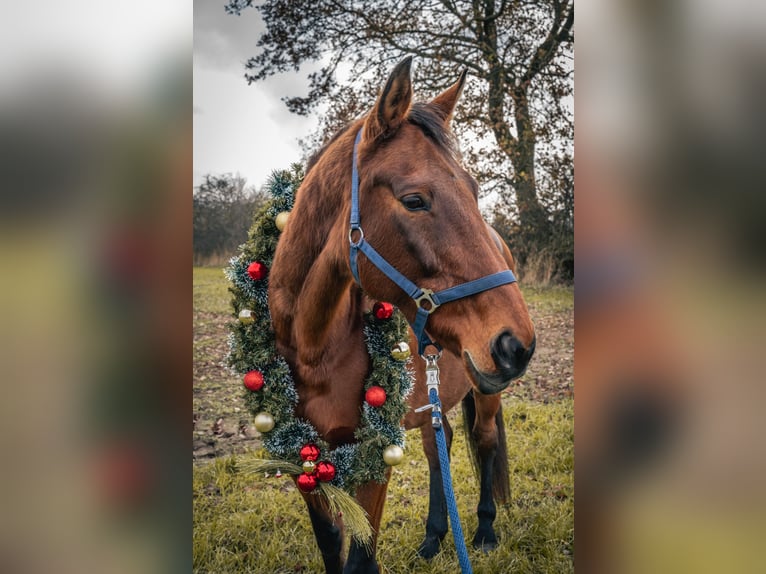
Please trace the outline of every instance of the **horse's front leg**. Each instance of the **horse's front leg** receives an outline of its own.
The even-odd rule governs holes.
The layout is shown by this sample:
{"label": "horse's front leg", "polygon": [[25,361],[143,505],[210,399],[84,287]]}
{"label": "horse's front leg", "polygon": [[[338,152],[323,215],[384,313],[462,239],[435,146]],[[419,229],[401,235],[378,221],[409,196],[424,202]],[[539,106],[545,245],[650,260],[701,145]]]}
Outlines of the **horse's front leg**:
{"label": "horse's front leg", "polygon": [[478,517],[478,526],[472,545],[486,552],[497,547],[498,541],[493,525],[496,515],[495,496],[492,492],[506,494],[508,490],[507,459],[504,429],[498,429],[498,423],[502,425],[501,402],[500,395],[483,395],[477,392],[472,392],[463,401],[475,401],[475,417],[470,439],[475,447],[480,469],[480,497],[477,511]]}
{"label": "horse's front leg", "polygon": [[379,574],[380,570],[375,558],[378,534],[385,502],[387,487],[391,472],[389,467],[386,476],[386,483],[370,482],[358,488],[356,494],[356,498],[359,503],[367,512],[373,532],[371,544],[367,547],[360,544],[352,537],[347,562],[342,574]]}
{"label": "horse's front leg", "polygon": [[[446,502],[444,495],[442,477],[434,429],[429,423],[421,427],[421,437],[423,444],[423,448],[427,458],[429,467],[429,507],[426,525],[426,533],[425,538],[417,550],[418,555],[426,559],[431,559],[438,553],[440,545],[448,530],[448,524]],[[451,449],[452,437],[452,430],[445,416],[442,421],[448,453]]]}
{"label": "horse's front leg", "polygon": [[307,504],[310,518],[316,541],[322,556],[327,574],[343,574],[343,559],[341,554],[343,543],[343,533],[342,522],[337,524],[327,506],[318,496],[307,493],[304,497]]}

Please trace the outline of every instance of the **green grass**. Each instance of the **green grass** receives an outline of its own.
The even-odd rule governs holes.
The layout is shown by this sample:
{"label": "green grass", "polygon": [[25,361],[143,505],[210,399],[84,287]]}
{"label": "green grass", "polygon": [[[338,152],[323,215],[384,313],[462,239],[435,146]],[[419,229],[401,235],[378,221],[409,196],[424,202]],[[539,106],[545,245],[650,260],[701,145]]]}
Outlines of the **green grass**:
{"label": "green grass", "polygon": [[[501,539],[498,549],[486,555],[468,548],[475,573],[564,573],[573,571],[574,532],[573,437],[573,399],[557,397],[544,402],[522,400],[506,391],[503,400],[508,445],[512,498],[505,507],[499,507],[495,527]],[[229,456],[195,464],[193,478],[194,534],[193,557],[194,571],[199,574],[262,573],[320,573],[324,572],[304,503],[291,480],[249,475],[238,469],[237,458]],[[415,574],[455,572],[459,570],[451,532],[445,539],[442,552],[429,563],[414,554],[424,535],[428,500],[428,473],[418,431],[408,432],[405,461],[392,472],[377,553],[382,572],[390,574]],[[202,412],[206,425],[216,416],[239,418],[240,383],[222,367],[226,347],[224,323],[228,320],[230,298],[221,268],[194,268],[195,373],[195,412]],[[477,524],[478,485],[469,462],[459,414],[451,413],[454,434],[452,473],[463,529],[469,546]],[[572,288],[523,289],[531,309],[541,312],[540,324],[572,313]],[[566,358],[569,352],[556,337],[555,351]],[[528,385],[535,385],[536,377],[530,376]],[[558,374],[548,382],[555,385]]]}
{"label": "green grass", "polygon": [[[470,550],[474,571],[478,573],[559,573],[572,571],[573,533],[573,405],[571,400],[545,405],[509,400],[505,406],[513,500],[499,509],[495,527],[502,540],[499,548],[488,554]],[[239,471],[234,456],[194,469],[194,569],[199,573],[249,572],[254,573],[299,572],[322,572],[322,565],[302,499],[290,480],[248,475]],[[426,459],[421,449],[418,431],[409,431],[405,461],[394,470],[388,493],[377,555],[383,572],[416,574],[456,572],[457,560],[451,534],[445,539],[442,552],[430,562],[417,558],[415,551],[423,536],[428,499],[428,476]],[[453,446],[453,479],[464,531],[469,543],[477,524],[475,509],[478,502],[478,486],[469,463],[462,431],[457,431]]]}
{"label": "green grass", "polygon": [[247,417],[246,409],[241,391],[241,380],[226,369],[226,357],[228,350],[228,330],[225,325],[230,321],[230,304],[232,296],[228,291],[228,282],[221,267],[194,267],[193,272],[193,323],[194,327],[193,356],[194,365],[193,406],[195,416],[201,417],[198,424],[208,430],[216,418],[222,417],[226,420],[230,430],[235,430],[240,420]]}
{"label": "green grass", "polygon": [[193,302],[195,311],[206,313],[213,313],[222,314],[228,317],[230,310],[230,306],[231,296],[228,291],[228,283],[224,275],[223,267],[193,267]]}
{"label": "green grass", "polygon": [[527,303],[530,308],[535,307],[543,311],[564,311],[572,308],[574,303],[574,289],[570,286],[558,286],[544,287],[522,286],[521,290]]}

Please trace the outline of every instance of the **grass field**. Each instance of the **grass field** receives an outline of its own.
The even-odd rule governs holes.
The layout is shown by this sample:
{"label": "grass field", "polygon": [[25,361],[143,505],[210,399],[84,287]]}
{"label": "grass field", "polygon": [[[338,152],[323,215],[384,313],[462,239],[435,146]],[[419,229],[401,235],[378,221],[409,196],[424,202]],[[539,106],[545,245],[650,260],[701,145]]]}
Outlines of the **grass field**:
{"label": "grass field", "polygon": [[[290,480],[248,475],[239,469],[237,460],[259,454],[260,442],[242,402],[241,382],[225,368],[229,295],[221,269],[194,268],[194,571],[198,573],[322,573],[323,569],[303,501]],[[511,472],[512,500],[498,511],[495,527],[501,539],[499,549],[486,555],[470,550],[474,573],[561,573],[573,571],[574,534],[572,353],[573,347],[573,296],[571,288],[524,289],[538,335],[537,352],[526,375],[503,393],[503,401]],[[428,486],[427,466],[417,430],[408,434],[405,462],[393,470],[377,553],[383,572],[394,574],[445,573],[459,570],[450,533],[445,540],[442,553],[429,563],[414,555],[424,533]],[[462,432],[458,429],[454,438],[452,472],[464,531],[469,543],[477,524],[478,485],[472,473]],[[454,428],[461,428],[460,414],[450,413]]]}

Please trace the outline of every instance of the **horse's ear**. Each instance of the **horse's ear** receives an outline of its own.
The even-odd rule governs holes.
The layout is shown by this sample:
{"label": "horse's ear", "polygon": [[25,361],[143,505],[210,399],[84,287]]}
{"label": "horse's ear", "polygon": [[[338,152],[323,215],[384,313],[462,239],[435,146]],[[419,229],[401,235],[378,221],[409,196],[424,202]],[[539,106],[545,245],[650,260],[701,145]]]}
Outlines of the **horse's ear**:
{"label": "horse's ear", "polygon": [[445,123],[449,123],[451,119],[455,106],[462,92],[466,80],[467,72],[467,67],[461,73],[456,83],[434,98],[429,104],[434,106],[444,119]]}
{"label": "horse's ear", "polygon": [[364,135],[366,140],[372,141],[382,136],[388,136],[396,131],[406,116],[412,99],[412,85],[410,75],[412,56],[408,56],[397,65],[391,73],[384,88],[370,114],[365,122]]}

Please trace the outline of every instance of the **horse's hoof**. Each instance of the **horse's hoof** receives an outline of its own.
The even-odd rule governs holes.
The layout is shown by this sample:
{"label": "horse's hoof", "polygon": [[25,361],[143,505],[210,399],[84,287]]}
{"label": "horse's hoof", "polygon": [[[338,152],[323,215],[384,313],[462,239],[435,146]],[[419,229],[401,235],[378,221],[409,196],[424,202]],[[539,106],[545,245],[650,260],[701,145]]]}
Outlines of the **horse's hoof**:
{"label": "horse's hoof", "polygon": [[473,548],[480,550],[484,553],[488,553],[494,550],[498,547],[498,542],[495,536],[489,537],[485,537],[479,538],[478,536],[473,539]]}
{"label": "horse's hoof", "polygon": [[427,560],[431,559],[439,552],[440,546],[440,539],[437,537],[427,537],[421,544],[417,551],[417,555]]}
{"label": "horse's hoof", "polygon": [[365,564],[351,564],[347,563],[343,570],[343,574],[380,574],[380,570],[376,562],[373,562]]}

